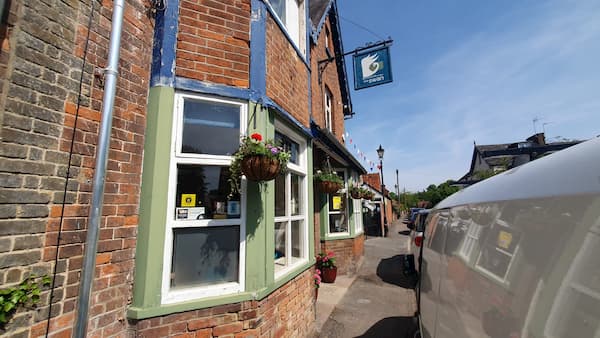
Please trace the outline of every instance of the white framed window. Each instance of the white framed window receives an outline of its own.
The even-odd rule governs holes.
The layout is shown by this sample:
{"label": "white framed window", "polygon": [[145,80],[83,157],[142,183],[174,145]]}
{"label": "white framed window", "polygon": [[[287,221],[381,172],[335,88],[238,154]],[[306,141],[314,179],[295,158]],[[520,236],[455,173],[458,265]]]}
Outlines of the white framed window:
{"label": "white framed window", "polygon": [[[355,234],[359,234],[363,232],[364,231],[362,215],[362,199],[352,199],[348,197],[352,201],[354,224],[354,232]],[[352,184],[358,184],[354,182],[359,182],[358,177],[359,176],[355,173],[354,172],[352,176],[353,180]]]}
{"label": "white framed window", "polygon": [[305,46],[306,39],[304,34],[306,25],[305,21],[305,2],[300,0],[268,0],[268,3],[275,13],[277,18],[285,28],[289,36],[293,42],[304,55],[306,53]]}
{"label": "white framed window", "polygon": [[[348,198],[346,194],[347,189],[343,189],[334,194],[327,194],[328,202],[328,233],[330,236],[341,235],[349,235],[348,220],[349,216],[348,203]],[[336,170],[337,175],[342,178],[345,186],[347,181],[346,176],[346,172],[343,170]]]}
{"label": "white framed window", "polygon": [[520,233],[511,228],[503,221],[498,219],[490,230],[485,241],[482,243],[478,257],[475,266],[481,271],[487,275],[503,283],[508,283],[507,277],[517,252],[520,239]]}
{"label": "white framed window", "polygon": [[545,334],[549,337],[600,337],[600,294],[600,270],[597,263],[600,252],[600,233],[595,233],[593,228],[586,236],[561,284],[559,291],[552,306],[549,318],[545,327]]}
{"label": "white framed window", "polygon": [[245,132],[247,105],[243,102],[224,100],[211,97],[177,93],[175,97],[174,117],[170,162],[165,244],[165,252],[161,294],[161,303],[166,304],[244,291],[245,261],[245,182],[241,182],[242,193],[234,198],[229,196],[229,168],[233,154],[239,147],[240,134]]}
{"label": "white framed window", "polygon": [[275,203],[274,234],[275,254],[274,252],[275,278],[281,277],[297,266],[308,262],[308,201],[307,158],[306,154],[307,150],[306,140],[279,122],[276,122],[275,140],[281,144],[285,149],[291,152],[291,158],[288,164],[288,171],[279,175],[275,180]]}
{"label": "white framed window", "polygon": [[332,113],[332,103],[333,97],[331,92],[326,86],[325,88],[324,102],[325,110],[325,125],[326,129],[332,132],[333,132]]}
{"label": "white framed window", "polygon": [[468,262],[478,244],[479,240],[483,227],[476,223],[471,221],[464,239],[459,252],[459,255],[463,258]]}
{"label": "white framed window", "polygon": [[362,201],[359,199],[353,199],[353,214],[354,218],[355,234],[359,234],[363,232],[364,230],[363,226],[362,211]]}

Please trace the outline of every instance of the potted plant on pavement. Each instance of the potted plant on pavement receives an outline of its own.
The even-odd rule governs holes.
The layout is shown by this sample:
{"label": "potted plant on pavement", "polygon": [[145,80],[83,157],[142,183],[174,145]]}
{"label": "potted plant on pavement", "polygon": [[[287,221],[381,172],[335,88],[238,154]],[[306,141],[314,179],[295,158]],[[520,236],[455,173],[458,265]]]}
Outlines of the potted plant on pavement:
{"label": "potted plant on pavement", "polygon": [[254,132],[251,136],[242,136],[240,148],[234,155],[230,170],[230,176],[229,180],[232,194],[239,192],[239,184],[241,175],[244,174],[250,181],[261,182],[272,180],[287,169],[287,164],[291,156],[289,152],[270,139],[263,141],[262,135]]}
{"label": "potted plant on pavement", "polygon": [[317,262],[317,269],[321,271],[322,282],[327,283],[334,283],[337,276],[337,267],[335,264],[335,257],[333,252],[331,251],[324,253],[319,253],[316,258]]}

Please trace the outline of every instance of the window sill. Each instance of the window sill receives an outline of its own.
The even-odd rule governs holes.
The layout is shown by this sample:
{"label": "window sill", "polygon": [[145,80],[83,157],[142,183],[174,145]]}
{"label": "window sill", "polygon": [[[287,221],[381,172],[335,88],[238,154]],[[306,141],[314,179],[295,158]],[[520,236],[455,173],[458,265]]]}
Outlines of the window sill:
{"label": "window sill", "polygon": [[132,319],[139,320],[153,317],[166,315],[181,312],[196,310],[216,306],[252,300],[254,299],[253,293],[246,292],[230,295],[220,296],[188,301],[179,303],[148,306],[130,306],[127,311],[127,318]]}

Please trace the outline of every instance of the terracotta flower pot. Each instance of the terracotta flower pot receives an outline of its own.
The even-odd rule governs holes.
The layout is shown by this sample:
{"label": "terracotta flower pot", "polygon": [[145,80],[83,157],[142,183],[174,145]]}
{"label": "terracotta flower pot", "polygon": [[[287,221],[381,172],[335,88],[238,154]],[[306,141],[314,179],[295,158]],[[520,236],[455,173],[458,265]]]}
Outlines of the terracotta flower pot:
{"label": "terracotta flower pot", "polygon": [[328,181],[318,181],[318,187],[321,192],[328,193],[328,194],[335,193],[342,188],[342,184],[336,182]]}
{"label": "terracotta flower pot", "polygon": [[280,171],[280,163],[278,159],[258,155],[256,156],[251,156],[244,158],[241,162],[241,168],[243,173],[249,180],[257,182],[273,180],[279,175]]}
{"label": "terracotta flower pot", "polygon": [[337,267],[327,268],[324,267],[321,269],[322,273],[322,282],[327,283],[334,283],[337,276]]}

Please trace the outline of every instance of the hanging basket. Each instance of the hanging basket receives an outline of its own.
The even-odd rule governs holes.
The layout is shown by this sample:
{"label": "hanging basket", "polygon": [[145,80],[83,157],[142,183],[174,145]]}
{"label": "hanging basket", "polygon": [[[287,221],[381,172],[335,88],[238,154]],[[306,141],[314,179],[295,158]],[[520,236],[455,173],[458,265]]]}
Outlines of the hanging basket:
{"label": "hanging basket", "polygon": [[363,196],[361,192],[357,190],[351,190],[350,192],[350,196],[354,199],[359,199],[363,198]]}
{"label": "hanging basket", "polygon": [[317,185],[319,190],[322,192],[330,194],[335,193],[341,189],[343,185],[337,182],[329,181],[318,181]]}
{"label": "hanging basket", "polygon": [[373,200],[374,196],[375,195],[371,192],[367,192],[366,194],[363,194],[362,198],[366,199],[367,200]]}
{"label": "hanging basket", "polygon": [[268,181],[275,179],[279,175],[280,171],[280,163],[278,159],[272,158],[265,156],[255,155],[257,156],[251,156],[244,158],[241,162],[241,168],[243,173],[246,177],[249,180],[257,182]]}

